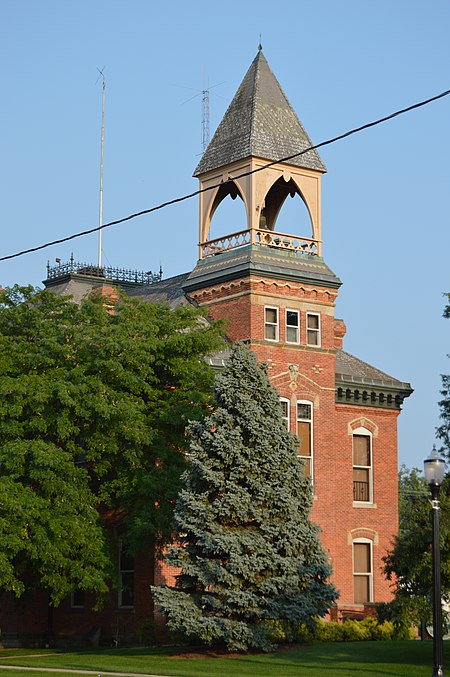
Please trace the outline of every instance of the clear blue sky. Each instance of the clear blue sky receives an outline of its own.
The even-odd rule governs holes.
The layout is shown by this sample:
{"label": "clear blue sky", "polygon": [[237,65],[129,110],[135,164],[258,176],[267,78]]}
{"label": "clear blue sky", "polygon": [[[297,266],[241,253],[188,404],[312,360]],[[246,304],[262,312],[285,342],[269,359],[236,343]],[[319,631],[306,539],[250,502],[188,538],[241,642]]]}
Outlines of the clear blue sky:
{"label": "clear blue sky", "polygon": [[[173,0],[169,3],[105,0],[3,0],[0,30],[0,136],[1,256],[97,225],[98,217],[101,91],[97,68],[104,68],[107,78],[104,222],[115,219],[197,189],[192,174],[201,154],[201,97],[183,103],[208,83],[215,86],[211,95],[211,132],[215,129],[257,51],[260,33],[266,58],[314,142],[319,142],[450,88],[450,4],[445,0],[310,1],[290,0],[280,3],[258,0],[221,3]],[[399,426],[400,462],[419,466],[432,447],[438,416],[440,373],[449,371],[450,322],[442,319],[443,292],[449,291],[450,97],[320,151],[328,171],[323,180],[324,259],[343,281],[336,312],[348,325],[345,349],[397,378],[411,382],[416,391],[405,404]],[[166,277],[192,269],[196,262],[198,204],[195,199],[104,232],[104,261],[113,265],[156,271],[161,263]],[[73,250],[76,260],[96,262],[98,238],[90,236],[0,264],[0,284],[42,284],[47,260],[68,259]],[[227,232],[238,229],[231,214]]]}

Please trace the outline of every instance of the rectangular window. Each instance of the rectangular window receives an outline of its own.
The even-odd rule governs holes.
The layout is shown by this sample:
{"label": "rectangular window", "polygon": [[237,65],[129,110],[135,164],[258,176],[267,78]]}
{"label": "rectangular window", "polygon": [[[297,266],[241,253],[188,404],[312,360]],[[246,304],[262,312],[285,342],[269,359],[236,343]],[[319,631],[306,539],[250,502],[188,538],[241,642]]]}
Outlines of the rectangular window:
{"label": "rectangular window", "polygon": [[75,609],[79,609],[84,608],[85,604],[85,591],[83,590],[77,589],[72,592],[70,598],[70,604],[71,608]]}
{"label": "rectangular window", "polygon": [[299,448],[299,455],[305,462],[305,475],[308,477],[313,478],[313,422],[312,417],[313,407],[312,403],[306,402],[297,402],[297,434],[300,443]]}
{"label": "rectangular window", "polygon": [[288,399],[282,398],[280,400],[280,404],[282,417],[285,422],[287,430],[289,431],[290,429],[290,403]]}
{"label": "rectangular window", "polygon": [[300,344],[300,328],[299,311],[286,309],[286,342],[293,344]]}
{"label": "rectangular window", "polygon": [[134,605],[134,558],[121,549],[119,557],[119,587],[118,606],[121,608],[132,608]]}
{"label": "rectangular window", "polygon": [[364,604],[372,601],[372,554],[370,542],[353,542],[353,560],[354,582],[354,604]]}
{"label": "rectangular window", "polygon": [[320,319],[320,315],[316,313],[306,313],[307,337],[307,345],[314,346],[321,346],[321,336]]}
{"label": "rectangular window", "polygon": [[265,307],[264,312],[264,339],[271,341],[279,341],[279,329],[278,308],[274,307]]}
{"label": "rectangular window", "polygon": [[353,500],[357,502],[373,502],[372,480],[371,437],[368,435],[359,434],[353,434]]}

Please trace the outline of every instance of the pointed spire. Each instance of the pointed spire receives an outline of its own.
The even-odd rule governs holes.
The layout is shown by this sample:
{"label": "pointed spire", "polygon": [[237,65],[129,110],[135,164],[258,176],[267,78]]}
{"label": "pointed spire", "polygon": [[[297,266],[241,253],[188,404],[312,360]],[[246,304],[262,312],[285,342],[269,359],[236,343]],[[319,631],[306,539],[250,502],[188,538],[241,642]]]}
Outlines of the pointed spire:
{"label": "pointed spire", "polygon": [[[310,139],[265,59],[260,43],[257,54],[234,97],[194,173],[195,176],[250,156],[260,157],[269,161],[276,161],[299,152],[313,145]],[[288,164],[325,172],[326,168],[316,151],[312,150],[305,154],[291,159]]]}

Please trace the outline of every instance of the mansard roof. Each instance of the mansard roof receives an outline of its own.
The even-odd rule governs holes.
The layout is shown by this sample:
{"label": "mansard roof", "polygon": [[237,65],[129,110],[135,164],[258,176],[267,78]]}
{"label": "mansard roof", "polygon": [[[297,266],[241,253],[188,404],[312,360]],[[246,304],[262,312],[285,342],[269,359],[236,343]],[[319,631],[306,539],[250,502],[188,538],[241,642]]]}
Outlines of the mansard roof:
{"label": "mansard roof", "polygon": [[138,296],[143,300],[152,303],[168,303],[172,308],[189,303],[183,290],[182,286],[191,273],[185,273],[159,281],[149,285],[142,285],[126,292],[131,296]]}
{"label": "mansard roof", "polygon": [[389,386],[395,388],[405,388],[410,387],[409,383],[402,382],[387,374],[358,358],[340,349],[336,349],[336,360],[335,362],[336,376],[343,380],[368,385],[380,385]]}
{"label": "mansard roof", "polygon": [[[194,173],[194,177],[239,160],[252,156],[274,161],[296,154],[313,145],[309,137],[269,66],[260,48]],[[315,149],[291,159],[288,164],[324,172],[326,168]]]}
{"label": "mansard roof", "polygon": [[335,349],[336,402],[341,404],[396,409],[400,409],[404,399],[410,396],[413,391],[410,384],[400,381],[341,349]]}

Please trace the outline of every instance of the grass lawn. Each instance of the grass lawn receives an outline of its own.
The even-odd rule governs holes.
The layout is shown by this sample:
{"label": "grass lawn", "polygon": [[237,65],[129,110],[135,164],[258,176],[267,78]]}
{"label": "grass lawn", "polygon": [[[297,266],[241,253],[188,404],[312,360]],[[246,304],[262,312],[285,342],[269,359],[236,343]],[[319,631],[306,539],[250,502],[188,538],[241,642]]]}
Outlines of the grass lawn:
{"label": "grass lawn", "polygon": [[[85,652],[30,652],[26,654],[8,650],[0,651],[0,675],[12,677],[48,677],[64,673],[45,673],[44,668],[82,670],[92,670],[99,674],[105,671],[159,675],[169,675],[175,677],[221,677],[225,676],[248,677],[347,677],[429,677],[432,672],[432,642],[404,641],[317,644],[292,648],[268,654],[253,654],[226,656],[210,656],[200,651],[186,654],[166,649],[114,649]],[[35,671],[2,669],[2,665],[29,666],[42,669]],[[445,642],[446,663],[450,665],[450,642]]]}

